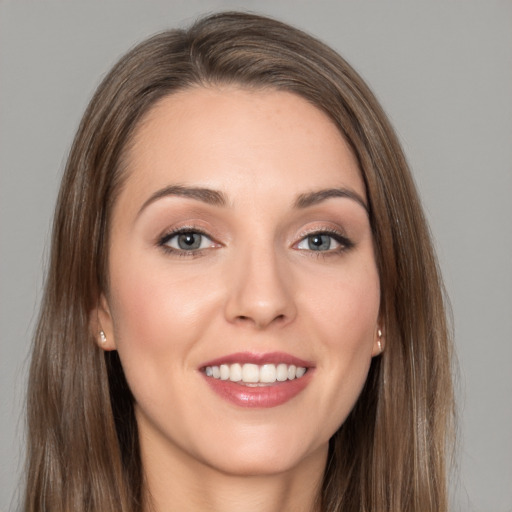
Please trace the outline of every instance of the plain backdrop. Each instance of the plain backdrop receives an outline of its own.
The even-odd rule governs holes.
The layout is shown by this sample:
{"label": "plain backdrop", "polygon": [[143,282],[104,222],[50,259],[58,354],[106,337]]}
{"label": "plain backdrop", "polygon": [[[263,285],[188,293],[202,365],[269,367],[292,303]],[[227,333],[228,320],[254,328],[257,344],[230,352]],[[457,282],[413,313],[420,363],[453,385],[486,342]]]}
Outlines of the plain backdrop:
{"label": "plain backdrop", "polygon": [[23,435],[23,406],[29,349],[44,276],[52,211],[65,158],[82,113],[96,85],[119,56],[138,41],[163,28],[187,25],[202,13],[233,8],[269,14],[306,30],[330,44],[351,62],[373,88],[397,130],[413,170],[433,232],[453,311],[460,371],[458,381],[460,429],[459,470],[453,484],[454,510],[490,512],[512,511],[512,174],[512,2],[508,1],[299,1],[111,1],[22,1],[0,2],[0,277],[0,511],[14,510],[19,500],[16,496],[17,482],[22,469]]}

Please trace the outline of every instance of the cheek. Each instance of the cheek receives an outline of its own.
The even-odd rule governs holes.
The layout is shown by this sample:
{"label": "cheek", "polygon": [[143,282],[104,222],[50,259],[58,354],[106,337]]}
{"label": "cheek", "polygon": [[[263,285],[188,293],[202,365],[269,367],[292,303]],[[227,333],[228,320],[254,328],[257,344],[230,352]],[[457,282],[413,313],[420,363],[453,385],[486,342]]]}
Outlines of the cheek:
{"label": "cheek", "polygon": [[189,374],[196,344],[210,323],[213,312],[218,309],[216,296],[205,292],[212,283],[206,282],[203,276],[170,271],[165,261],[145,260],[143,265],[136,258],[126,259],[113,268],[111,274],[111,308],[116,346],[128,383],[136,401],[154,420],[165,416],[169,403],[179,404],[180,379]]}
{"label": "cheek", "polygon": [[213,310],[216,298],[197,289],[198,279],[188,275],[186,279],[175,272],[171,272],[163,265],[152,265],[147,262],[143,265],[129,260],[120,264],[111,272],[111,308],[116,346],[128,381],[135,395],[142,399],[141,393],[170,384],[166,380],[180,371],[187,363],[195,342],[202,334]]}
{"label": "cheek", "polygon": [[131,262],[127,262],[112,272],[112,310],[118,343],[147,343],[154,346],[161,344],[168,346],[171,337],[179,341],[182,335],[193,337],[194,332],[202,328],[200,320],[204,316],[215,298],[200,291],[208,288],[208,282],[200,283],[200,277],[183,276],[166,268],[161,264],[157,266],[149,264],[139,265]]}
{"label": "cheek", "polygon": [[309,302],[309,306],[316,321],[317,327],[330,351],[340,348],[340,355],[355,353],[366,354],[367,349],[371,350],[377,326],[380,304],[380,288],[378,272],[374,264],[369,263],[365,265],[355,265],[342,272],[333,272],[331,276],[323,279],[324,291],[318,286],[309,286],[310,293],[304,295],[304,300]]}
{"label": "cheek", "polygon": [[332,435],[345,420],[357,400],[366,381],[371,361],[379,313],[380,299],[379,277],[375,265],[369,265],[331,279],[328,293],[315,292],[314,299],[310,304],[313,309],[311,317],[315,319],[314,327],[318,341],[318,349],[322,354],[317,372],[318,378],[322,379],[323,392],[319,397],[319,416],[326,419],[324,426],[327,436]]}

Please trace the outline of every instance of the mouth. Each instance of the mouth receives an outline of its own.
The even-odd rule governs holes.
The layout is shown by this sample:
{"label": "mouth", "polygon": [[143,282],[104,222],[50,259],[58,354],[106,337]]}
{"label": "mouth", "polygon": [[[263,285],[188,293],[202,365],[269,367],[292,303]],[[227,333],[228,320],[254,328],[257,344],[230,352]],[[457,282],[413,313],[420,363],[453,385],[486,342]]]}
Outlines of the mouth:
{"label": "mouth", "polygon": [[273,407],[284,404],[299,394],[308,384],[311,380],[314,368],[313,364],[288,354],[280,353],[262,354],[240,353],[231,355],[208,362],[199,368],[207,383],[215,393],[232,404],[243,407],[257,407],[262,408]]}

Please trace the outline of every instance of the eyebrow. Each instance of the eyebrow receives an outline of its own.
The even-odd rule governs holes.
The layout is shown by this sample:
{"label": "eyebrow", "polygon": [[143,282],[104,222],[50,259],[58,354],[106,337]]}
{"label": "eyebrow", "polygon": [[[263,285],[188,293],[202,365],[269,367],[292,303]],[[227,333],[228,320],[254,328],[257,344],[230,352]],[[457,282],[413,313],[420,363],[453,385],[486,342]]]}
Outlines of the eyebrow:
{"label": "eyebrow", "polygon": [[153,194],[144,202],[137,215],[138,216],[152,203],[164,197],[171,196],[176,196],[194,199],[214,206],[225,206],[227,203],[227,199],[223,193],[215,190],[199,187],[188,187],[180,185],[172,185],[159,190]]}
{"label": "eyebrow", "polygon": [[294,204],[295,208],[301,209],[316,205],[330,198],[348,198],[353,200],[363,207],[369,215],[369,208],[365,201],[359,194],[352,190],[345,188],[330,188],[311,192],[310,193],[300,194],[297,198]]}
{"label": "eyebrow", "polygon": [[[228,202],[225,195],[219,191],[207,188],[199,187],[189,187],[181,185],[172,185],[157,191],[146,200],[138,212],[137,217],[141,214],[144,209],[154,202],[162,198],[169,196],[174,196],[194,199],[214,206],[226,206]],[[353,200],[361,206],[369,214],[369,209],[365,201],[359,194],[352,190],[345,188],[331,188],[300,194],[296,199],[293,206],[298,209],[304,209],[318,204],[330,198],[348,198]]]}

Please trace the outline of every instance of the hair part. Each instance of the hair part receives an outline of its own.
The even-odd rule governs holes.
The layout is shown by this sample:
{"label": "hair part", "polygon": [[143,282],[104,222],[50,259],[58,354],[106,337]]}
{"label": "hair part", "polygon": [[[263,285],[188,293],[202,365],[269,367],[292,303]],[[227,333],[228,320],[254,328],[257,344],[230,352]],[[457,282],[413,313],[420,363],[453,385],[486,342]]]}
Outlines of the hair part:
{"label": "hair part", "polygon": [[190,29],[165,31],[136,46],[117,63],[98,88],[83,117],[66,165],[55,213],[49,270],[34,343],[27,400],[28,440],[25,511],[141,512],[145,503],[144,483],[132,397],[116,352],[104,353],[97,345],[90,327],[90,316],[102,293],[108,294],[108,243],[111,212],[126,177],[125,157],[136,128],[147,113],[162,98],[177,91],[198,86],[234,85],[256,89],[271,88],[296,93],[326,113],[336,124],[358,158],[369,201],[370,218],[381,285],[381,317],[386,339],[386,352],[372,362],[366,385],[350,415],[330,441],[329,457],[319,500],[323,512],[391,510],[417,510],[433,512],[447,511],[446,448],[451,439],[453,411],[450,332],[447,325],[442,284],[426,221],[400,145],[381,107],[362,79],[336,52],[314,38],[283,23],[255,15],[230,12],[201,18]]}

